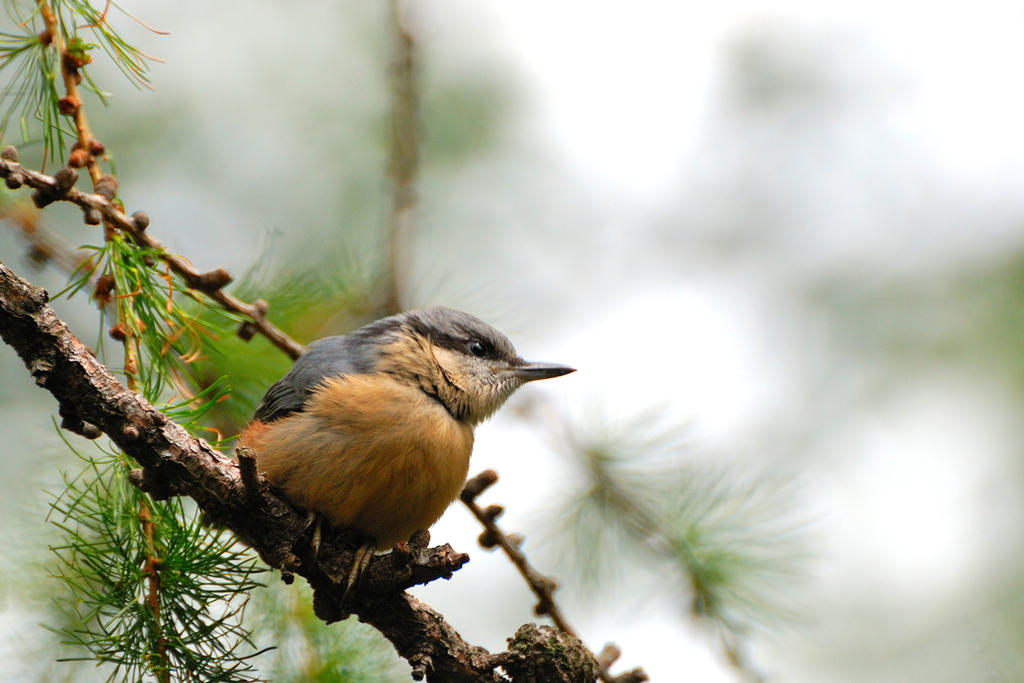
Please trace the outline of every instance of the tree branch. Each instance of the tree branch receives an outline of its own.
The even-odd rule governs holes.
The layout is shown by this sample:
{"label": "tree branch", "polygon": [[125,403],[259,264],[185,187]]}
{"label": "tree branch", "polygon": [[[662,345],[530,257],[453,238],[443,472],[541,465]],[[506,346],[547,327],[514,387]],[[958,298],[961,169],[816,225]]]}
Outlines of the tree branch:
{"label": "tree branch", "polygon": [[83,209],[87,223],[104,223],[129,235],[137,243],[158,252],[161,259],[167,263],[174,272],[181,276],[187,286],[203,293],[226,310],[248,318],[239,331],[239,335],[246,339],[259,332],[294,360],[305,348],[266,319],[267,303],[261,300],[249,304],[223,291],[232,278],[226,269],[220,268],[204,273],[198,272],[186,258],[168,252],[163,244],[146,231],[150,219],[144,212],[137,212],[129,216],[122,212],[110,195],[86,193],[74,188],[77,172],[65,167],[52,176],[29,169],[18,163],[16,148],[6,147],[0,155],[0,177],[4,178],[8,188],[13,189],[26,185],[35,189],[33,199],[40,208],[54,201],[68,201]]}
{"label": "tree branch", "polygon": [[[478,539],[481,546],[488,550],[501,547],[539,600],[534,610],[536,614],[549,616],[560,632],[573,639],[579,639],[553,597],[558,583],[553,579],[543,575],[532,566],[520,547],[523,541],[521,536],[504,532],[496,521],[504,512],[502,505],[490,505],[483,509],[475,500],[478,496],[497,481],[499,475],[493,470],[485,470],[468,481],[460,495],[461,500],[485,529]],[[599,678],[605,683],[640,683],[648,680],[647,674],[639,667],[614,677],[608,670],[620,654],[616,646],[608,644],[597,659]]]}
{"label": "tree branch", "polygon": [[[0,261],[0,337],[17,352],[38,384],[56,398],[67,423],[79,426],[78,432],[97,437],[99,429],[142,466],[130,476],[132,483],[156,497],[188,494],[214,520],[233,530],[289,583],[295,573],[305,578],[313,588],[315,613],[327,623],[353,615],[378,629],[411,664],[414,678],[459,682],[500,680],[494,668],[500,666],[516,680],[593,681],[599,669],[593,655],[575,638],[547,627],[523,626],[511,641],[508,652],[494,654],[464,641],[442,616],[404,591],[411,586],[449,577],[470,559],[447,545],[427,548],[428,534],[420,534],[390,554],[375,557],[343,604],[344,580],[354,555],[343,534],[324,539],[315,558],[310,556],[307,517],[276,495],[246,462],[245,471],[235,462],[163,415],[139,395],[123,386],[70,331],[47,304],[48,293],[22,279]],[[549,645],[557,637],[559,648]]]}
{"label": "tree branch", "polygon": [[389,83],[391,99],[390,144],[387,177],[390,183],[390,196],[385,291],[382,307],[388,314],[400,312],[402,285],[400,278],[406,259],[407,251],[402,248],[410,239],[413,231],[417,201],[416,188],[420,159],[420,134],[417,80],[416,45],[400,1],[392,0],[390,9],[394,46]]}

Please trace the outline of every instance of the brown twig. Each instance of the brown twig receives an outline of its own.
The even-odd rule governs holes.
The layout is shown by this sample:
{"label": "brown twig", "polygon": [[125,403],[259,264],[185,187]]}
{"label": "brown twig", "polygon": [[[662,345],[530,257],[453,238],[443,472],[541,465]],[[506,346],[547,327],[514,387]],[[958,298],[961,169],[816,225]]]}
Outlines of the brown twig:
{"label": "brown twig", "polygon": [[68,51],[56,14],[48,0],[36,0],[53,47],[57,53],[66,95],[60,100],[61,111],[73,118],[77,136],[77,148],[85,151],[84,161],[95,188],[100,182],[103,174],[92,151],[102,149],[93,136],[89,126],[78,86],[82,78],[79,70],[84,64],[78,62],[75,56]]}
{"label": "brown twig", "polygon": [[[66,184],[73,185],[78,174],[72,168],[84,166],[88,169],[94,190],[99,195],[113,202],[117,192],[118,184],[115,175],[102,173],[96,158],[105,151],[102,143],[95,139],[88,123],[79,85],[82,80],[81,69],[91,62],[91,58],[83,49],[73,50],[64,41],[63,26],[48,0],[37,0],[37,5],[43,18],[49,38],[49,44],[56,51],[65,88],[65,96],[58,101],[59,112],[72,118],[76,129],[77,141],[68,160],[68,167],[60,170],[55,176],[60,181],[62,173]],[[130,388],[135,390],[139,366],[139,352],[138,341],[125,321],[125,307],[132,304],[119,299],[116,309],[124,354],[124,370]],[[87,211],[84,217],[86,224],[98,224],[103,217],[94,211]],[[108,220],[104,220],[104,241],[109,241],[115,233],[115,226]]]}
{"label": "brown twig", "polygon": [[[479,544],[486,549],[501,548],[520,572],[538,599],[535,614],[549,616],[560,631],[574,638],[579,637],[569,624],[554,598],[554,592],[557,588],[556,580],[543,575],[534,568],[521,550],[522,537],[506,534],[496,522],[504,511],[501,505],[491,505],[483,508],[475,501],[478,496],[497,481],[499,475],[493,470],[485,470],[468,481],[460,495],[461,500],[484,527],[485,531],[479,537]],[[607,646],[596,660],[600,667],[599,678],[607,683],[637,683],[648,680],[642,669],[638,668],[615,677],[607,670],[618,656],[618,648]]]}
{"label": "brown twig", "polygon": [[201,292],[227,310],[247,319],[238,333],[246,339],[258,332],[294,360],[305,348],[266,319],[267,303],[260,300],[252,303],[247,303],[223,291],[222,287],[228,283],[225,269],[203,273],[194,268],[188,260],[167,251],[164,245],[147,232],[149,217],[141,211],[127,216],[110,198],[100,194],[82,192],[57,175],[51,176],[25,167],[18,163],[13,148],[8,147],[0,157],[0,177],[5,178],[8,188],[15,189],[23,184],[36,190],[32,197],[37,206],[44,206],[54,201],[68,201],[80,207],[86,215],[93,211],[110,225],[127,234],[139,244],[157,252],[162,260],[191,288]]}
{"label": "brown twig", "polygon": [[149,504],[145,500],[141,502],[139,515],[146,541],[146,559],[143,569],[148,583],[147,603],[151,612],[156,631],[156,639],[157,645],[155,654],[159,661],[149,663],[150,669],[161,683],[169,683],[171,679],[171,673],[167,653],[167,642],[162,632],[160,593],[161,582],[160,561],[156,552],[155,525],[152,518],[152,513]]}

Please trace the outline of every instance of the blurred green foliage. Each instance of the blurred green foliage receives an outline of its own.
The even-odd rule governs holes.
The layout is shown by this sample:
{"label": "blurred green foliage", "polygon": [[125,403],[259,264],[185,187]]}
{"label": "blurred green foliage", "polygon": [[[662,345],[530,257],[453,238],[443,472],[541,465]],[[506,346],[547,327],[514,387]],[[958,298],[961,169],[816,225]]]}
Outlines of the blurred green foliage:
{"label": "blurred green foliage", "polygon": [[312,593],[305,584],[288,586],[279,581],[272,581],[269,585],[254,592],[250,608],[250,627],[264,639],[275,644],[275,649],[260,657],[257,663],[268,679],[282,683],[400,683],[408,680],[408,666],[397,657],[391,644],[373,628],[351,619],[328,626],[313,614]]}
{"label": "blurred green foliage", "polygon": [[1016,394],[1024,396],[1024,255],[1011,252],[1000,262],[912,279],[886,279],[852,276],[828,278],[808,293],[808,304],[827,321],[831,346],[841,353],[878,363],[885,370],[874,377],[878,383],[905,382],[909,376],[929,373],[944,366],[977,370],[1004,384]]}
{"label": "blurred green foliage", "polygon": [[564,560],[584,584],[609,590],[635,581],[639,567],[669,580],[662,589],[685,596],[681,609],[722,626],[737,636],[754,625],[792,616],[785,603],[803,573],[804,542],[797,513],[785,500],[784,489],[762,474],[741,475],[726,468],[695,464],[685,428],[665,424],[652,413],[615,426],[590,423],[573,428],[563,446],[582,469],[581,485],[570,491],[552,516],[560,520],[560,538],[570,540],[562,549]]}

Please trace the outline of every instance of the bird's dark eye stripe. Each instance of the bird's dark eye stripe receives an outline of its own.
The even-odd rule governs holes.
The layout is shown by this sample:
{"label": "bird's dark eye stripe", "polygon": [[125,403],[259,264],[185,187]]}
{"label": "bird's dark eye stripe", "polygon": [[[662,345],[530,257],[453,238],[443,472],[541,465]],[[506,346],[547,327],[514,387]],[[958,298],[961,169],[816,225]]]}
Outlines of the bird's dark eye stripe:
{"label": "bird's dark eye stripe", "polygon": [[466,337],[444,335],[434,335],[431,340],[440,347],[458,351],[468,352],[468,347],[469,341],[475,341]]}
{"label": "bird's dark eye stripe", "polygon": [[431,338],[434,343],[441,347],[458,351],[479,357],[494,357],[500,354],[493,342],[487,339],[472,336],[467,333],[465,336],[457,335],[435,334],[434,333]]}

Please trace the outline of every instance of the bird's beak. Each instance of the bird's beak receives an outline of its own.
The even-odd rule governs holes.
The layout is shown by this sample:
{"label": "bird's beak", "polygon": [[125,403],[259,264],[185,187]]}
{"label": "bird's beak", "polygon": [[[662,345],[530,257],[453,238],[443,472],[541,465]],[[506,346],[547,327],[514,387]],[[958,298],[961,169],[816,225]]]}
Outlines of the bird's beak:
{"label": "bird's beak", "polygon": [[512,375],[524,382],[539,380],[557,377],[575,372],[575,368],[559,364],[540,362],[524,362],[509,369]]}

